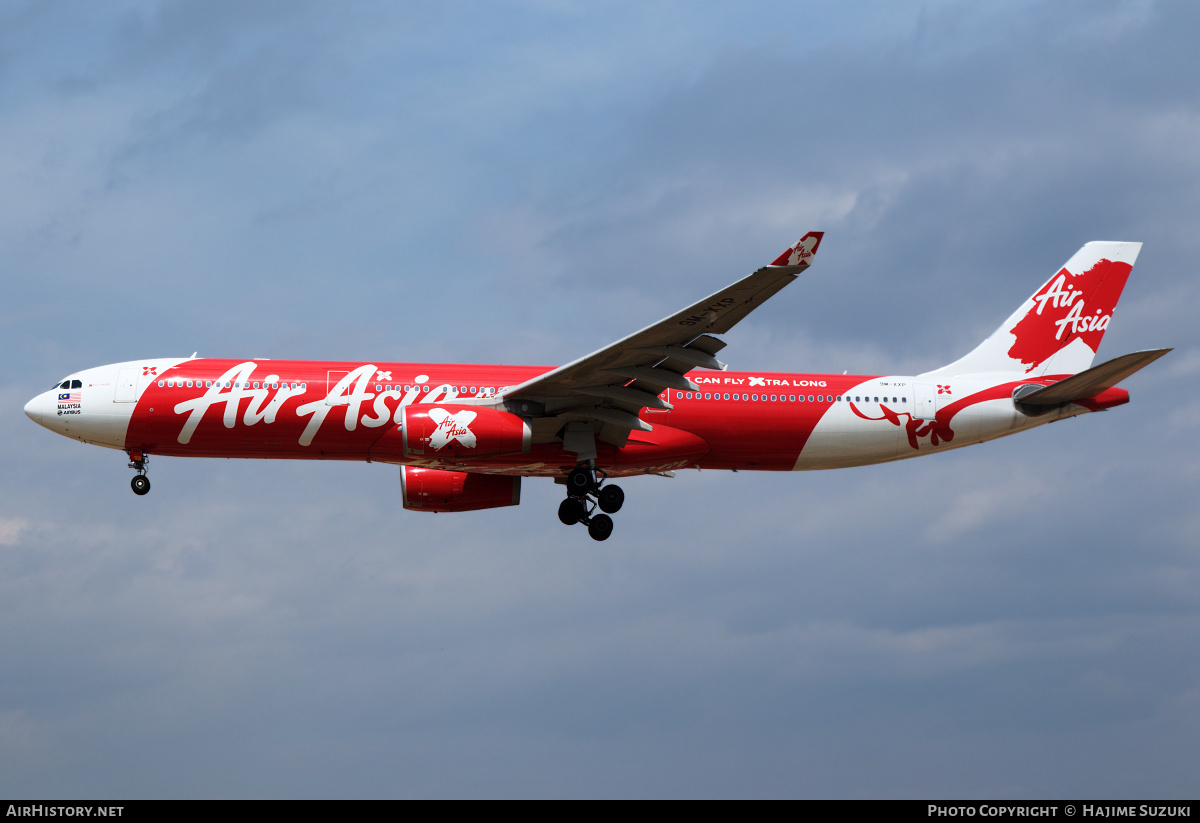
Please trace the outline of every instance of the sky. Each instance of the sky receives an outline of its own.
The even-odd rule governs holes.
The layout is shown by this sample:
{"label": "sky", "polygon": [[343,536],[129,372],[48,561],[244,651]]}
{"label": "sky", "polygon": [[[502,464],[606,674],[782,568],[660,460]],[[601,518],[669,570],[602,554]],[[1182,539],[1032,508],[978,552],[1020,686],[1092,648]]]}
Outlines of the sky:
{"label": "sky", "polygon": [[[1200,301],[1194,261],[1200,256],[1200,6],[1189,2],[570,3],[0,2],[0,549],[0,795],[37,797],[688,797],[1195,798],[1200,788]],[[23,404],[71,371],[135,358],[189,356],[563,364],[673,312],[755,270],[812,228],[827,232],[814,267],[726,336],[731,369],[915,374],[953,361],[981,340],[1088,240],[1145,243],[1098,358],[1169,345],[1176,351],[1125,382],[1130,405],[926,459],[812,474],[692,472],[630,480],[612,539],[601,544],[556,520],[559,486],[528,479],[520,507],[453,515],[404,512],[395,466],[152,458],[152,494],[134,497],[124,455],[55,436],[24,417]]]}

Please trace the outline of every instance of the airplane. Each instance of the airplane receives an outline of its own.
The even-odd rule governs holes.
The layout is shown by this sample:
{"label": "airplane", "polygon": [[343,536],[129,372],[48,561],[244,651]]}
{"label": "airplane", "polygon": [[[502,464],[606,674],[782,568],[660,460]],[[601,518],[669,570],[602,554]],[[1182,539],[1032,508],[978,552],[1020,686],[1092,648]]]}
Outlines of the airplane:
{"label": "airplane", "polygon": [[557,515],[564,525],[584,524],[594,540],[608,539],[625,494],[611,479],[649,474],[670,476],[682,469],[796,471],[868,465],[932,454],[1009,435],[1062,419],[1126,404],[1130,394],[1115,385],[1172,349],[1142,350],[1091,366],[1142,243],[1090,241],[975,349],[946,366],[915,375],[859,375],[732,371],[715,356],[727,345],[720,337],[810,267],[824,234],[813,230],[763,268],[681,311],[557,369],[534,366],[188,358],[146,359],[85,369],[60,380],[25,406],[27,416],[57,434],[128,453],[132,491],[143,496],[151,489],[146,469],[150,456],[349,460],[399,464],[403,507],[414,511],[455,512],[519,505],[522,477],[550,477],[567,487]]}

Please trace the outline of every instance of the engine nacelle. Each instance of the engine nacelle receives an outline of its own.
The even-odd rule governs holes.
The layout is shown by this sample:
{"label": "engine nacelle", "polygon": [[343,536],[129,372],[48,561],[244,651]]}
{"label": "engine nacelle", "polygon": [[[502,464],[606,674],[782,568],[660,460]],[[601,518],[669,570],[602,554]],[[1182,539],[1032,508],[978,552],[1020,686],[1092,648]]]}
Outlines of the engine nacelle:
{"label": "engine nacelle", "polygon": [[490,475],[406,466],[401,466],[401,476],[403,507],[408,510],[439,512],[456,512],[516,505],[520,503],[521,476]]}
{"label": "engine nacelle", "polygon": [[477,406],[453,404],[417,404],[404,407],[401,422],[401,435],[405,457],[425,457],[455,459],[481,458],[524,453],[530,451],[532,434],[529,423],[519,416],[499,410]]}

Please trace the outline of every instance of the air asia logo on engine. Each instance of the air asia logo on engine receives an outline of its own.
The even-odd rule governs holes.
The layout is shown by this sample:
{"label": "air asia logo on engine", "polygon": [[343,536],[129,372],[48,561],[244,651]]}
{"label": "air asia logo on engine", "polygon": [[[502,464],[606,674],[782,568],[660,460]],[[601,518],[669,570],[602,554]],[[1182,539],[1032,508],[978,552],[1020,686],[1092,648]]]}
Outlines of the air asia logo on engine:
{"label": "air asia logo on engine", "polygon": [[1075,274],[1064,268],[1033,297],[1031,309],[1010,329],[1016,339],[1007,354],[1026,366],[1031,371],[1068,343],[1079,338],[1094,352],[1097,348],[1132,267],[1128,264],[1102,259],[1086,272]]}
{"label": "air asia logo on engine", "polygon": [[434,408],[429,411],[428,415],[438,426],[430,436],[429,444],[436,452],[456,440],[465,448],[475,448],[477,443],[476,437],[467,426],[478,416],[476,412],[467,409],[453,414],[442,408]]}

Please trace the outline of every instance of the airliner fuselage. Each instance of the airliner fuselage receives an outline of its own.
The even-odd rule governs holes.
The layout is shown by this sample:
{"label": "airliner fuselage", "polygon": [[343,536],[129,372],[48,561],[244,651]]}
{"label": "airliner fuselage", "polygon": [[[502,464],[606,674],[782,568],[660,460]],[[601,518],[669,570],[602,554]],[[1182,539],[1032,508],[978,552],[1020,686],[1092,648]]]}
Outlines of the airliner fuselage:
{"label": "airliner fuselage", "polygon": [[613,525],[607,514],[619,510],[625,494],[606,478],[690,469],[789,471],[838,468],[904,459],[993,439],[1060,419],[1125,404],[1130,396],[1114,384],[1168,351],[1137,352],[1092,368],[1091,362],[1141,244],[1089,243],[974,351],[942,369],[911,376],[731,371],[713,356],[725,345],[717,337],[807,268],[822,236],[811,232],[772,264],[695,305],[581,359],[559,367],[187,358],[142,360],[93,368],[69,376],[27,404],[26,415],[58,434],[129,453],[137,494],[148,492],[147,456],[352,460],[400,464],[405,508],[436,511],[480,509],[519,503],[521,476],[550,476],[566,484],[568,493],[559,513],[564,523],[585,522],[594,538],[606,539]]}

